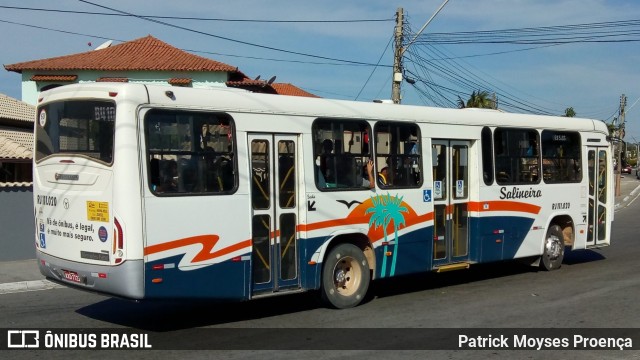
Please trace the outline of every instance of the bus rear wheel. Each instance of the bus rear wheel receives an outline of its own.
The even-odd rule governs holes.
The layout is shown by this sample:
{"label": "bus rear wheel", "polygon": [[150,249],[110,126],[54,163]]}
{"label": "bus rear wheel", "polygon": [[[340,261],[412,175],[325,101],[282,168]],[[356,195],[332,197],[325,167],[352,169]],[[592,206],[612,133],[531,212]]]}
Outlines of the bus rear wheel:
{"label": "bus rear wheel", "polygon": [[541,266],[544,270],[551,271],[560,268],[564,257],[564,238],[561,227],[557,225],[552,225],[548,230],[545,239],[542,257]]}
{"label": "bus rear wheel", "polygon": [[370,269],[366,258],[361,249],[354,245],[346,243],[334,247],[329,253],[324,263],[322,274],[322,285],[321,294],[324,301],[331,306],[339,309],[350,308],[356,306],[364,299],[368,289],[370,281]]}

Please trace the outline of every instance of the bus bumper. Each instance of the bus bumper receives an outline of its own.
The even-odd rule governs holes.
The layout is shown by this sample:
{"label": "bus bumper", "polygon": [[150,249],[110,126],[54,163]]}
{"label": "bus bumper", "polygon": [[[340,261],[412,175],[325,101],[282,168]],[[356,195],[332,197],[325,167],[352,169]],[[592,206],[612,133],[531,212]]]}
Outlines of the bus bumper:
{"label": "bus bumper", "polygon": [[38,263],[40,271],[45,277],[54,281],[68,286],[130,299],[144,299],[144,265],[142,260],[128,260],[117,266],[105,265],[85,264],[66,260],[51,256],[38,251],[37,252]]}

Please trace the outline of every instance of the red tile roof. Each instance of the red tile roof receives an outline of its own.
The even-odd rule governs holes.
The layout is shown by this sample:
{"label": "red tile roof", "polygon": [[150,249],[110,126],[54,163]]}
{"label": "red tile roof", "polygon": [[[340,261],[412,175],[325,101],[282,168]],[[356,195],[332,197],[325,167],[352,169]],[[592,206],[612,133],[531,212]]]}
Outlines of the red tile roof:
{"label": "red tile roof", "polygon": [[238,81],[228,81],[227,80],[226,85],[230,87],[240,87],[240,88],[248,86],[263,87],[265,87],[269,86],[266,81],[258,80],[253,80],[248,78]]}
{"label": "red tile roof", "polygon": [[96,78],[96,82],[116,82],[125,83],[129,82],[129,79],[125,77],[101,77],[97,79]]}
{"label": "red tile roof", "polygon": [[277,94],[282,95],[298,96],[309,97],[319,97],[319,96],[312,94],[293,85],[288,83],[274,83],[270,85],[275,89]]}
{"label": "red tile roof", "polygon": [[229,87],[239,88],[255,92],[264,93],[284,95],[310,97],[319,97],[307,92],[289,83],[272,83],[273,80],[265,81],[267,80],[252,79],[248,77],[240,71],[235,71],[230,77],[226,84]]}
{"label": "red tile roof", "polygon": [[46,81],[67,82],[71,82],[76,80],[78,76],[76,75],[33,75],[30,80],[35,81]]}
{"label": "red tile roof", "polygon": [[190,78],[172,78],[168,80],[168,83],[172,85],[189,85],[192,83],[192,79]]}
{"label": "red tile roof", "polygon": [[174,47],[149,35],[145,37],[98,50],[64,56],[12,64],[4,66],[6,70],[20,73],[24,70],[43,71],[88,70],[111,71],[209,71],[232,72],[237,71],[236,67],[189,53]]}

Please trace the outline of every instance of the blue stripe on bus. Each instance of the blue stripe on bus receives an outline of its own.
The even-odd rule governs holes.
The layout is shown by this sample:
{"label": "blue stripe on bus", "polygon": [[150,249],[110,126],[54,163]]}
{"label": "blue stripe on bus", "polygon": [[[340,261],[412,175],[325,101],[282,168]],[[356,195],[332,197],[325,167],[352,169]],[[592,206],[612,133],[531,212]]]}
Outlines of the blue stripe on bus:
{"label": "blue stripe on bus", "polygon": [[[213,298],[225,300],[239,300],[248,298],[250,281],[250,261],[226,261],[194,270],[179,270],[177,266],[184,254],[167,258],[145,263],[145,298],[151,299],[172,298]],[[175,268],[159,270],[153,270],[154,265],[176,264]],[[162,282],[154,283],[153,279],[162,278]]]}
{"label": "blue stripe on bus", "polygon": [[[233,300],[246,299],[250,298],[251,277],[251,261],[227,261],[194,270],[180,270],[176,267],[183,255],[145,263],[145,297],[150,299],[159,298],[215,298]],[[468,262],[479,263],[513,259],[531,228],[534,219],[525,217],[497,216],[480,218],[474,217],[469,219],[469,232],[477,234],[469,243]],[[398,242],[380,246],[375,249],[376,265],[376,278],[396,276],[433,270],[433,227],[430,226],[402,234]],[[322,264],[309,265],[312,256],[327,238],[323,237],[299,239],[300,258],[299,262],[300,286],[304,289],[320,289]],[[160,270],[153,270],[154,265],[176,264],[175,268]],[[397,251],[395,269],[393,265],[393,254]],[[157,284],[152,281],[158,277],[163,281]],[[388,234],[389,239],[393,239],[393,234]],[[390,252],[389,257],[384,252]]]}

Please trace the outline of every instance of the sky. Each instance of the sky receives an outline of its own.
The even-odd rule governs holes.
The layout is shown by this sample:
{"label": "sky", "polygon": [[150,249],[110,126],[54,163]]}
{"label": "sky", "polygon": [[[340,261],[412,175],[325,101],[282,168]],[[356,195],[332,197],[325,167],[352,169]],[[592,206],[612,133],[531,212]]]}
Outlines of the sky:
{"label": "sky", "polygon": [[[0,0],[0,62],[4,65],[89,51],[108,40],[115,44],[151,35],[178,48],[234,66],[251,78],[268,79],[276,75],[276,82],[290,83],[321,97],[363,101],[390,98],[393,60],[392,46],[396,10],[401,7],[405,15],[406,45],[445,0],[406,0],[396,3],[386,0],[338,1],[262,0],[206,1],[184,0],[174,2],[145,0],[66,0],[48,1],[26,0]],[[621,95],[626,94],[626,142],[640,143],[640,1],[634,0],[450,0],[426,28],[419,39],[407,47],[403,61],[406,76],[417,84],[402,82],[402,104],[455,107],[459,98],[466,100],[475,89],[497,94],[499,108],[509,112],[529,112],[560,115],[571,106],[578,116],[599,119],[610,123],[618,116]],[[505,29],[560,29],[556,36],[574,39],[577,33],[563,34],[577,24],[590,24],[582,35],[626,30],[626,36],[598,38],[617,41],[540,44],[479,43],[479,35],[490,30],[494,40],[507,33]],[[21,99],[21,75],[0,68],[0,93]],[[118,14],[117,12],[155,17],[153,22],[140,17],[88,14],[83,12]],[[457,43],[444,44],[434,41],[447,35],[456,35]],[[594,23],[614,24],[600,30]],[[221,20],[271,20],[266,22]],[[162,16],[200,19],[156,18]],[[638,24],[625,23],[637,19]]]}

